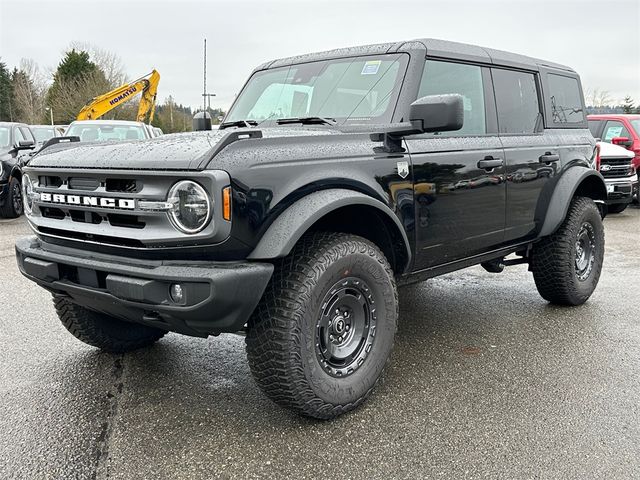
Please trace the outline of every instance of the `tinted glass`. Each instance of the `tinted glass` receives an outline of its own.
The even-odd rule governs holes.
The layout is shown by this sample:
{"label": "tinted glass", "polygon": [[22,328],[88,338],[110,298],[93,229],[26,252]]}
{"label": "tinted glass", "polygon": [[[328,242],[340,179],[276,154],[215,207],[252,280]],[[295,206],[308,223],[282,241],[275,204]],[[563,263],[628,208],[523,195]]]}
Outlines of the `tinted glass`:
{"label": "tinted glass", "polygon": [[462,129],[455,131],[438,133],[438,135],[477,135],[486,133],[485,106],[481,67],[470,65],[428,60],[426,62],[419,91],[418,98],[430,95],[445,94],[461,94],[464,101],[464,121]]}
{"label": "tinted glass", "polygon": [[1,127],[0,125],[0,147],[9,147],[10,145],[10,129],[7,127]]}
{"label": "tinted glass", "polygon": [[549,100],[553,121],[555,123],[570,123],[583,122],[585,117],[582,106],[582,99],[577,79],[553,74],[549,74],[547,77]]}
{"label": "tinted glass", "polygon": [[536,83],[534,74],[498,69],[493,69],[492,74],[494,83],[499,129],[499,133],[533,133],[540,114]]}
{"label": "tinted glass", "polygon": [[607,121],[603,133],[602,140],[606,142],[611,142],[612,139],[616,137],[622,137],[631,138],[628,129],[624,126],[622,122],[616,121]]}
{"label": "tinted glass", "polygon": [[18,127],[17,127],[13,129],[15,130],[14,131],[15,141],[14,139],[15,145],[19,145],[20,140],[21,141],[24,141],[25,139],[22,133]]}
{"label": "tinted glass", "polygon": [[601,126],[602,122],[601,120],[588,120],[588,127],[590,130],[592,135],[597,138],[599,135],[599,130]]}
{"label": "tinted glass", "polygon": [[23,136],[26,140],[30,140],[34,142],[35,144],[35,140],[34,137],[29,129],[24,127],[20,127],[21,133],[22,131]]}
{"label": "tinted glass", "polygon": [[349,120],[357,122],[381,121],[390,121],[407,60],[407,55],[403,54],[326,60],[271,69],[255,73],[244,88],[225,120],[227,122],[243,120],[263,121],[269,119],[273,120],[298,117],[324,117],[343,122]]}
{"label": "tinted glass", "polygon": [[640,136],[640,119],[632,119],[634,120],[630,120],[631,125],[637,136]]}

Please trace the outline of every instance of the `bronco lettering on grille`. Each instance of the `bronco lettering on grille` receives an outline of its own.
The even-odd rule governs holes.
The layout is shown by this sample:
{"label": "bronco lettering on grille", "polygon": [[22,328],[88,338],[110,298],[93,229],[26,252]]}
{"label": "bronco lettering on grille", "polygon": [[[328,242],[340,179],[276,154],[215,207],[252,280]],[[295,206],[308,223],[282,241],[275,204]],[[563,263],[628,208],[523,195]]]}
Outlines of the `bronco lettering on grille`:
{"label": "bronco lettering on grille", "polygon": [[40,201],[44,203],[51,203],[72,205],[96,207],[126,209],[135,209],[135,199],[121,199],[106,197],[101,197],[77,195],[53,194],[44,192],[40,194]]}

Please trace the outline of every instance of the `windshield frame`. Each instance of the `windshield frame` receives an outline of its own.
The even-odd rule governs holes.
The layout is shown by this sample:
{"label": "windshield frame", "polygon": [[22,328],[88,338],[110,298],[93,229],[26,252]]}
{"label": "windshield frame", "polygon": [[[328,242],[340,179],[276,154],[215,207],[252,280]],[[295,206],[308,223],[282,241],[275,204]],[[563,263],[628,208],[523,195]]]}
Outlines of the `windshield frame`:
{"label": "windshield frame", "polygon": [[[257,75],[280,70],[287,70],[302,65],[325,62],[353,62],[359,59],[379,59],[383,57],[395,57],[399,62],[398,72],[389,97],[389,102],[383,114],[363,121],[362,118],[355,117],[353,111],[348,118],[336,117],[337,123],[332,126],[353,125],[385,124],[391,123],[396,113],[406,77],[411,61],[412,54],[405,51],[392,52],[372,54],[361,54],[320,59],[293,63],[270,68],[261,68],[253,71],[234,100],[222,123],[237,121],[231,119],[231,115],[237,107],[241,99]],[[291,117],[280,117],[274,116],[259,120],[256,126],[277,126],[280,119],[286,119]],[[288,123],[281,125],[294,126],[315,127],[322,126],[326,127],[330,125],[315,125]],[[256,120],[254,119],[239,119],[243,120]],[[328,117],[334,118],[329,114]]]}

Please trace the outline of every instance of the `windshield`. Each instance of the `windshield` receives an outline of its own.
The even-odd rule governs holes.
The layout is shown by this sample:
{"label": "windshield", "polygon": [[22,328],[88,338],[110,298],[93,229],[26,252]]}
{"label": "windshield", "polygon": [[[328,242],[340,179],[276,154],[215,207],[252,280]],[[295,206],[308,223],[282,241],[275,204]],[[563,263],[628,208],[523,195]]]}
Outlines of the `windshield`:
{"label": "windshield", "polygon": [[30,127],[33,133],[37,143],[42,143],[46,141],[55,136],[54,132],[53,127],[48,128],[46,127]]}
{"label": "windshield", "polygon": [[0,147],[4,148],[10,146],[10,129],[6,127],[0,127]]}
{"label": "windshield", "polygon": [[292,118],[318,117],[335,119],[339,124],[349,121],[359,123],[383,123],[390,122],[408,59],[407,54],[393,54],[328,60],[282,67],[256,72],[250,79],[226,117],[225,122],[248,120],[259,121]]}
{"label": "windshield", "polygon": [[82,142],[116,141],[142,139],[146,138],[143,126],[116,125],[110,124],[99,125],[93,124],[88,125],[80,123],[76,123],[71,125],[64,135],[69,136],[79,136]]}

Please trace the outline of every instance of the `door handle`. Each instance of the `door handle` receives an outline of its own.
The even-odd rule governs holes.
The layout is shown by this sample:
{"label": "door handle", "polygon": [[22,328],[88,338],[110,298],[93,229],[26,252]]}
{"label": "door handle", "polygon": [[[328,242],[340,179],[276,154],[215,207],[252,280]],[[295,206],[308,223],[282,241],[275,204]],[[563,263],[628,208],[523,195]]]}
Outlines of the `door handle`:
{"label": "door handle", "polygon": [[560,158],[559,154],[553,154],[550,152],[545,152],[545,154],[540,156],[539,158],[539,162],[542,163],[547,163],[556,162],[560,160]]}
{"label": "door handle", "polygon": [[503,166],[503,159],[499,158],[495,158],[491,156],[487,156],[482,160],[478,161],[477,166],[480,169],[484,169],[488,170]]}

